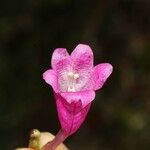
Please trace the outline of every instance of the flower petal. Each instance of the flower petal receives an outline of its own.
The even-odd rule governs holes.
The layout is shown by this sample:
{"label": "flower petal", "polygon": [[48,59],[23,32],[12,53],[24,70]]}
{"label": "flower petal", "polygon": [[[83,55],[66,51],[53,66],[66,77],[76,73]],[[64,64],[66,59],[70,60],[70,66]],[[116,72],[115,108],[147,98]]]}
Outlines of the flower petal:
{"label": "flower petal", "polygon": [[110,75],[112,73],[113,69],[112,65],[108,63],[104,63],[100,64],[94,67],[93,72],[91,77],[91,81],[88,86],[90,86],[89,88],[93,87],[92,88],[93,90],[97,90],[101,88],[107,79]]}
{"label": "flower petal", "polygon": [[68,58],[65,59],[60,61],[59,61],[58,65],[56,69],[57,74],[58,78],[58,87],[60,92],[64,92],[68,91],[69,80],[68,79],[68,74],[70,71],[71,69],[72,71],[72,65],[71,65],[72,63],[70,59]]}
{"label": "flower petal", "polygon": [[[55,92],[56,103],[57,107],[58,115],[61,125],[62,130],[64,131],[67,136],[71,135],[72,134],[77,131],[77,130],[81,125],[85,119],[86,116],[90,108],[91,104],[90,102],[86,107],[82,108],[81,107],[81,101],[75,102],[69,104],[60,94],[56,93]],[[79,110],[80,108],[80,112]]]}
{"label": "flower petal", "polygon": [[51,85],[55,92],[59,91],[58,90],[57,76],[56,72],[54,70],[50,69],[46,71],[43,73],[43,78],[47,84]]}
{"label": "flower petal", "polygon": [[82,108],[86,107],[90,102],[91,104],[91,101],[93,101],[95,97],[95,92],[91,90],[92,91],[87,91],[73,92],[66,92],[60,93],[63,98],[66,99],[66,100],[69,104],[74,103],[81,101]]}
{"label": "flower petal", "polygon": [[91,75],[91,71],[93,67],[93,53],[91,49],[88,45],[80,44],[74,49],[74,50],[71,54],[71,59],[73,62],[73,69],[79,76],[78,81],[76,85],[77,91],[83,90],[82,89],[82,87],[88,82]]}
{"label": "flower petal", "polygon": [[72,60],[71,62],[70,57],[66,49],[64,48],[59,48],[55,49],[55,50],[52,56],[52,58],[51,65],[52,63],[52,68],[56,71],[58,79],[58,85],[59,91],[67,91],[68,89],[68,75],[67,77],[68,71],[69,73],[71,69],[72,71]]}
{"label": "flower petal", "polygon": [[66,49],[64,48],[59,48],[55,49],[52,55],[52,57],[51,64],[53,69],[57,68],[59,62],[69,57],[69,55]]}

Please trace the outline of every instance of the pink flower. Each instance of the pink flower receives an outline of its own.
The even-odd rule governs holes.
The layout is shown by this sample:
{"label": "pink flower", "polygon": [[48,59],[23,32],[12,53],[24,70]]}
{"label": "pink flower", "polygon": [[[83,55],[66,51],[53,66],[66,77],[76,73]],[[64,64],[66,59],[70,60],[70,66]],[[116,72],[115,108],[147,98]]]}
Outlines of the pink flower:
{"label": "pink flower", "polygon": [[57,109],[59,118],[61,125],[61,133],[62,131],[64,137],[66,137],[74,133],[80,126],[84,120],[90,108],[91,104],[95,97],[95,91],[101,88],[105,82],[112,72],[113,68],[110,63],[106,63],[98,64],[98,65],[94,67],[93,64],[93,53],[91,49],[88,45],[80,44],[79,43],[70,56],[65,48],[56,48],[52,56],[52,60],[51,63],[52,69],[47,70],[43,75],[43,78],[46,82],[47,83],[52,86],[54,93],[56,101]]}

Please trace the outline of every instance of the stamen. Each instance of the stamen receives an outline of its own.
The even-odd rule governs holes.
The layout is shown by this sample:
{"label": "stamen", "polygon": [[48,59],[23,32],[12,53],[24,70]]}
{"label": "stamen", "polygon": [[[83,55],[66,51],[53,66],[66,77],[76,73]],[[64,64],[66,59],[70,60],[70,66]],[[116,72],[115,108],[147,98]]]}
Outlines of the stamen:
{"label": "stamen", "polygon": [[75,88],[70,86],[69,88],[68,86],[68,92],[75,92]]}
{"label": "stamen", "polygon": [[68,72],[67,76],[68,74],[68,92],[75,92],[76,91],[75,87],[76,83],[76,78],[77,80],[79,78],[79,74],[71,72]]}
{"label": "stamen", "polygon": [[75,80],[79,78],[79,74],[74,74],[74,78]]}
{"label": "stamen", "polygon": [[73,77],[74,75],[74,73],[73,72],[69,72],[68,75],[68,77]]}

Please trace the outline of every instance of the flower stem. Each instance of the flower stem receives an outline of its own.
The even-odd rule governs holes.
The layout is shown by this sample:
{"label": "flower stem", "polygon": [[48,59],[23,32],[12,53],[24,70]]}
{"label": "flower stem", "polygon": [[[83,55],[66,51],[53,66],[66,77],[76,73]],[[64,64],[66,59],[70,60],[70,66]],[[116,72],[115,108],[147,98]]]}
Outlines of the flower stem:
{"label": "flower stem", "polygon": [[60,129],[60,130],[52,141],[48,142],[42,149],[43,150],[54,150],[58,147],[56,146],[60,146],[58,145],[60,144],[68,137],[64,134],[63,130]]}

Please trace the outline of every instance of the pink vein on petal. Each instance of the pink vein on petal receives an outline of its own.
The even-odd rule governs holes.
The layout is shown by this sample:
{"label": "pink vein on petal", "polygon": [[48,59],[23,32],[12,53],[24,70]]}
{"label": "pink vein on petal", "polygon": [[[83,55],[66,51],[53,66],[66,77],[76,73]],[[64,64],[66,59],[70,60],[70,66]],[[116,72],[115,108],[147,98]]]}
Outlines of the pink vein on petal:
{"label": "pink vein on petal", "polygon": [[69,55],[66,49],[64,48],[59,48],[55,49],[52,56],[51,65],[53,69],[56,69],[59,64],[59,62],[63,60],[68,58],[69,56]]}
{"label": "pink vein on petal", "polygon": [[66,98],[66,101],[70,104],[73,102],[78,102],[80,99],[82,104],[82,108],[83,108],[94,100],[95,96],[95,92],[91,90],[87,91],[83,91],[77,92],[68,92],[70,93],[66,92],[62,92],[61,95],[65,100]]}

